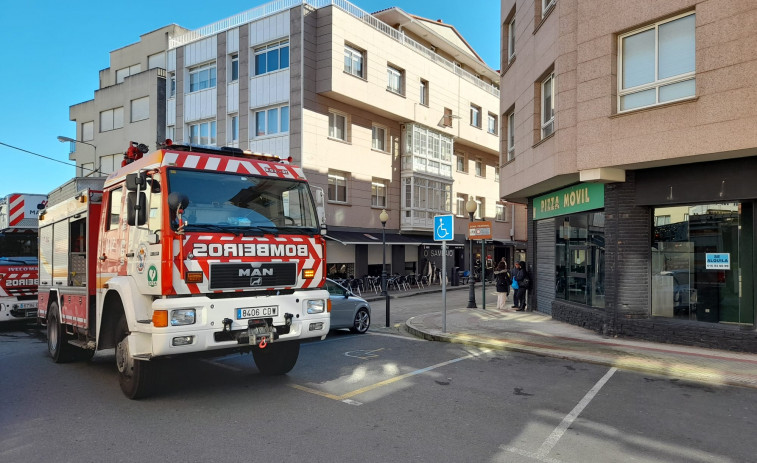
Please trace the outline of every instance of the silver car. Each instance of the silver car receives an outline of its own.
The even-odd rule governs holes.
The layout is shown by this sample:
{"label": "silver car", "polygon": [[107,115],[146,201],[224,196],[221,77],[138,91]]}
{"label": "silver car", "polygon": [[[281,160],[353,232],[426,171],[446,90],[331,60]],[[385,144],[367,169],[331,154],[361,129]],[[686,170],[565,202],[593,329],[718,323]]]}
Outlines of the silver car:
{"label": "silver car", "polygon": [[366,333],[370,325],[371,309],[369,303],[365,300],[357,296],[348,289],[331,279],[327,279],[325,286],[329,293],[332,307],[330,319],[331,329],[349,328],[354,333]]}

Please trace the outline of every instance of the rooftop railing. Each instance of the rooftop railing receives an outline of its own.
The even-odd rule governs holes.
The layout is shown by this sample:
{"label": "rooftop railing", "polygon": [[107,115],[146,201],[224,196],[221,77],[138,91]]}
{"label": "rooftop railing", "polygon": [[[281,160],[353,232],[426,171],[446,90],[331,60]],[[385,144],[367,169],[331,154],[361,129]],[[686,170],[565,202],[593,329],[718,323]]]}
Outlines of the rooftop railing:
{"label": "rooftop railing", "polygon": [[454,73],[459,77],[475,85],[485,91],[499,98],[500,92],[498,87],[488,83],[426,47],[346,0],[276,0],[251,9],[233,16],[179,36],[169,38],[169,49],[173,49],[232,28],[302,5],[308,5],[316,9],[332,5],[340,9],[407,47],[412,49],[432,61]]}

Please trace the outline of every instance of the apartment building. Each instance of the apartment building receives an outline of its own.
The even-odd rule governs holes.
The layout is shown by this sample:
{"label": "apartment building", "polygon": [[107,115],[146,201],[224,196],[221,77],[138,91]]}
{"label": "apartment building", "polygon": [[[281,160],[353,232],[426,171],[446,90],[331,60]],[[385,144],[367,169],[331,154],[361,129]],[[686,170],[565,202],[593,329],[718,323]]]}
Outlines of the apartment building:
{"label": "apartment building", "polygon": [[757,301],[755,211],[757,160],[757,88],[752,77],[757,69],[757,3],[725,0],[662,2],[652,0],[620,1],[503,0],[501,14],[502,59],[500,115],[504,122],[501,150],[506,162],[501,171],[500,197],[527,205],[528,255],[535,285],[530,298],[531,306],[558,319],[606,333],[659,341],[756,352],[755,305]]}
{"label": "apartment building", "polygon": [[94,99],[70,106],[69,119],[76,123],[76,135],[71,145],[70,159],[76,162],[76,176],[106,176],[118,169],[131,141],[147,144],[150,149],[155,149],[157,143],[165,140],[166,77],[165,72],[166,54],[169,36],[181,34],[189,31],[176,25],[169,25],[140,36],[140,41],[110,52],[110,67],[99,71],[99,87],[94,93]]}
{"label": "apartment building", "polygon": [[[380,275],[383,260],[382,231],[386,236],[388,273],[428,273],[442,266],[441,246],[432,239],[434,215],[456,213],[455,238],[446,257],[448,268],[469,268],[465,239],[469,220],[464,203],[471,197],[477,204],[476,218],[493,221],[493,238],[483,252],[492,261],[525,253],[525,207],[499,201],[499,73],[487,66],[453,26],[392,8],[370,14],[343,0],[272,2],[199,29],[172,37],[167,54],[166,135],[177,142],[223,145],[292,157],[303,168],[312,184],[326,191],[327,207],[329,276]],[[384,229],[378,216],[385,208],[389,216]]]}

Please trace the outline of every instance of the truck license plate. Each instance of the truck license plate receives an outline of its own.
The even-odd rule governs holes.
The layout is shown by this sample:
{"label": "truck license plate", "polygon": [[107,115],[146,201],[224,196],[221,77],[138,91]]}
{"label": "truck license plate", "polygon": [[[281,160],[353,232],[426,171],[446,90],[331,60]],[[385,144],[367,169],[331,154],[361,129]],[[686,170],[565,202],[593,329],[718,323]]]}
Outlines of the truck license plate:
{"label": "truck license plate", "polygon": [[266,306],[262,307],[238,308],[237,311],[237,319],[245,319],[265,317],[272,317],[278,315],[278,306]]}

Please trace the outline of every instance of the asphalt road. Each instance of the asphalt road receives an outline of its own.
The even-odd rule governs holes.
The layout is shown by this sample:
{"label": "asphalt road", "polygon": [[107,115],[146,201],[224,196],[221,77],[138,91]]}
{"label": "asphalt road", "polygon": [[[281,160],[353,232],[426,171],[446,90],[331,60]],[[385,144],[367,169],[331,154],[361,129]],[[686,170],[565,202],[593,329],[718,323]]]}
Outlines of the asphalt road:
{"label": "asphalt road", "polygon": [[[364,336],[335,331],[325,341],[303,345],[298,365],[286,377],[261,377],[250,356],[232,355],[218,358],[175,360],[164,364],[158,394],[148,399],[133,402],[120,394],[112,352],[98,353],[92,361],[57,365],[47,355],[44,337],[33,329],[0,329],[0,462],[232,461],[402,462],[754,462],[757,446],[753,438],[757,412],[757,390],[701,385],[592,365],[511,352],[489,351],[452,344],[423,341],[383,328],[383,323]],[[440,294],[396,300],[396,320],[421,309],[436,310]],[[383,306],[374,304],[374,325]]]}

